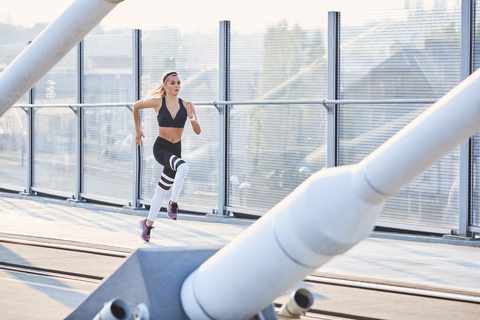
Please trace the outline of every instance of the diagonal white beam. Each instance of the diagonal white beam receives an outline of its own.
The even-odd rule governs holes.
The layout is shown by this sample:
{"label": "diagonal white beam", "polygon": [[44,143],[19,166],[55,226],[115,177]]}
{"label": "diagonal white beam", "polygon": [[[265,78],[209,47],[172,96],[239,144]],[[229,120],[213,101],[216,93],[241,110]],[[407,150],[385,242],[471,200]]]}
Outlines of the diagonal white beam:
{"label": "diagonal white beam", "polygon": [[[480,129],[480,70],[478,70],[362,161],[355,165],[330,168],[317,172],[308,179],[243,233],[219,251],[187,277],[182,286],[181,293],[182,304],[188,317],[193,320],[248,319],[267,306],[275,299],[335,256],[343,253],[363,239],[370,233],[387,198],[463,141]],[[221,301],[212,297],[227,297]]]}
{"label": "diagonal white beam", "polygon": [[0,117],[29,90],[62,58],[119,3],[124,0],[77,0],[69,7],[51,24],[0,74]]}

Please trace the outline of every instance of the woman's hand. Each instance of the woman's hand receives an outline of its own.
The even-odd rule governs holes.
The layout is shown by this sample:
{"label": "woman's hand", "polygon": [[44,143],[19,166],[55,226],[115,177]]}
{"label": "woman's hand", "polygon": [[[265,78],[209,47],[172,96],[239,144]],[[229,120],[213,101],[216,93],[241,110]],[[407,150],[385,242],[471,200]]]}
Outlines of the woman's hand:
{"label": "woman's hand", "polygon": [[190,102],[186,102],[187,116],[190,119],[194,119],[195,117],[193,104]]}
{"label": "woman's hand", "polygon": [[187,101],[184,101],[184,106],[186,107],[187,111],[187,116],[191,121],[191,123],[193,130],[197,135],[201,133],[201,128],[196,116],[196,112],[194,107],[192,103]]}
{"label": "woman's hand", "polygon": [[143,145],[142,137],[145,138],[145,137],[142,131],[140,130],[136,130],[136,136],[135,141],[136,139],[136,145],[144,146]]}

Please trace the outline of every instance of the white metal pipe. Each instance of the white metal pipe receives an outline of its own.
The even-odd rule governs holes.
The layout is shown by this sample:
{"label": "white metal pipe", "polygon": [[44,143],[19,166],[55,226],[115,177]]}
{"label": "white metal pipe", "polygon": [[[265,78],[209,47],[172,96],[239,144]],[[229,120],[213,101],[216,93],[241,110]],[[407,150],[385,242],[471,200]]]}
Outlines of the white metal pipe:
{"label": "white metal pipe", "polygon": [[368,104],[432,104],[438,101],[435,99],[412,99],[378,100],[332,100],[325,99],[321,100],[279,100],[237,101],[224,101],[202,102],[197,102],[193,104],[212,105],[265,105],[302,104]]}
{"label": "white metal pipe", "polygon": [[131,313],[130,306],[124,301],[120,299],[113,299],[107,303],[103,307],[93,320],[127,320],[131,318]]}
{"label": "white metal pipe", "polygon": [[[188,276],[183,284],[181,292],[182,305],[190,319],[248,319],[333,257],[344,252],[366,237],[371,231],[386,199],[393,193],[437,160],[480,128],[480,71],[477,71],[360,163],[355,165],[324,169],[314,174],[237,238],[227,245]],[[220,304],[214,296],[227,297]]]}
{"label": "white metal pipe", "polygon": [[100,104],[46,104],[24,105],[15,105],[11,108],[36,108],[34,109],[41,108],[76,108],[80,107],[85,108],[98,108],[119,107],[133,107],[133,103],[102,103],[104,104],[98,103]]}
{"label": "white metal pipe", "polygon": [[119,3],[124,0],[77,0],[69,7],[51,24],[0,74],[0,117],[31,88],[63,57]]}
{"label": "white metal pipe", "polygon": [[314,298],[311,292],[304,288],[300,288],[300,289],[293,291],[290,295],[287,301],[282,305],[280,310],[278,314],[285,317],[290,318],[295,318],[300,319],[300,316],[305,314],[312,305],[314,301]]}
{"label": "white metal pipe", "polygon": [[[264,105],[271,104],[275,105],[306,104],[381,104],[387,105],[392,104],[433,104],[439,100],[431,100],[426,100],[296,100],[262,101],[205,101],[191,102],[197,106],[229,105]],[[54,107],[116,107],[133,106],[133,102],[128,103],[111,103],[77,104],[38,104],[33,106],[28,104],[26,105],[14,105],[13,108],[31,108]]]}

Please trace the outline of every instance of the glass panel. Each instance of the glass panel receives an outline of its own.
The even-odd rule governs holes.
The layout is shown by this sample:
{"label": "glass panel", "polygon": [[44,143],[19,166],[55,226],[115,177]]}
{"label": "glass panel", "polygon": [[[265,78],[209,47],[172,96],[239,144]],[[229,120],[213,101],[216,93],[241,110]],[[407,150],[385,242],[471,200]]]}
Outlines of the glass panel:
{"label": "glass panel", "polygon": [[0,186],[6,188],[10,186],[20,187],[26,189],[27,187],[27,128],[27,115],[21,108],[10,108],[0,119]]}
{"label": "glass panel", "polygon": [[84,99],[84,103],[101,103],[124,102],[132,102],[133,97],[132,42],[132,34],[120,34],[118,35],[105,35],[99,36],[89,35],[84,40],[84,86],[83,91]]}
{"label": "glass panel", "polygon": [[[173,70],[178,72],[182,82],[180,97],[189,101],[212,101],[218,99],[218,21],[209,32],[187,31],[181,33],[176,29],[145,31],[142,34],[141,94],[144,99],[156,83],[161,83],[162,76],[166,71]],[[218,111],[212,106],[196,106],[196,112],[202,128],[201,134],[197,136],[192,130],[188,119],[182,139],[182,157],[189,165],[189,170],[180,195],[180,203],[197,207],[216,208],[218,203]],[[158,127],[155,112],[151,110],[141,110],[141,128],[145,135],[144,146],[141,150],[141,172],[140,199],[150,200],[154,193],[163,169],[155,160],[152,153],[152,148],[158,133]],[[168,194],[165,199],[170,199]]]}
{"label": "glass panel", "polygon": [[[27,115],[21,108],[10,108],[0,119],[0,185],[6,188],[10,186],[27,189],[27,146],[28,142],[27,137]],[[26,45],[4,45],[0,47],[0,73],[25,49]],[[28,104],[27,93],[15,103],[18,104]]]}
{"label": "glass panel", "polygon": [[[460,82],[460,8],[396,10],[376,12],[342,12],[340,39],[340,70],[339,83],[341,99],[356,99],[360,100],[440,98]],[[458,210],[459,149],[458,147],[423,173],[389,199],[381,215],[380,220],[409,224],[453,228],[458,228]],[[338,132],[338,165],[345,165],[359,162],[423,111],[428,106],[399,104],[397,105],[343,105],[339,107]]]}
{"label": "glass panel", "polygon": [[143,31],[141,40],[142,52],[141,81],[141,97],[145,98],[155,85],[162,82],[162,77],[165,72],[172,70],[178,71],[182,84],[181,97],[189,101],[212,101],[218,98],[218,32],[218,21],[210,32],[186,31],[182,33],[176,29],[172,29],[148,31]]}
{"label": "glass panel", "polygon": [[[97,107],[95,108],[85,108],[83,112],[82,131],[83,140],[82,145],[82,187],[83,193],[112,198],[119,203],[127,204],[132,201],[133,187],[133,161],[134,157],[133,140],[132,113],[125,107]],[[118,35],[87,36],[84,41],[84,103],[93,103],[132,102],[133,97],[132,44],[132,34],[120,34]]]}
{"label": "glass panel", "polygon": [[75,138],[76,134],[75,125],[75,113],[69,108],[40,108],[35,110],[34,115],[34,125],[33,146],[34,150],[33,173],[33,186],[57,191],[75,193]]}
{"label": "glass panel", "polygon": [[318,99],[326,96],[327,88],[327,58],[326,54],[327,40],[326,19],[306,19],[298,21],[232,21],[231,44],[231,94],[232,100],[301,100]]}
{"label": "glass panel", "polygon": [[125,107],[102,107],[100,108],[84,108],[83,112],[82,127],[82,167],[83,171],[82,180],[83,193],[116,199],[123,203],[131,202],[133,191],[133,161],[134,157],[133,148],[133,130],[129,130],[132,126],[132,115],[130,110]]}
{"label": "glass panel", "polygon": [[[326,166],[326,131],[327,119],[324,106],[317,105],[273,105],[229,106],[228,141],[228,187],[227,204],[234,207],[266,212],[292,191],[310,175]],[[264,21],[232,22],[231,47],[231,100],[309,100],[325,98],[327,91],[327,59],[326,55],[327,37],[327,21],[323,19],[307,19],[299,21]]]}
{"label": "glass panel", "polygon": [[326,113],[320,105],[257,105],[255,106],[230,106],[229,132],[233,133],[229,136],[228,181],[228,205],[230,206],[258,211],[267,211],[280,201],[312,174],[326,166]]}
{"label": "glass panel", "polygon": [[340,46],[340,97],[346,99],[401,99],[440,98],[460,82],[460,8],[394,10],[371,12],[342,12],[341,19]]}
{"label": "glass panel", "polygon": [[[41,108],[36,110],[34,114],[34,125],[33,146],[34,150],[33,175],[33,186],[48,189],[74,193],[75,185],[75,114],[69,107],[64,108]],[[34,97],[35,104],[68,104],[75,103],[75,49],[73,49],[43,77],[35,86]]]}

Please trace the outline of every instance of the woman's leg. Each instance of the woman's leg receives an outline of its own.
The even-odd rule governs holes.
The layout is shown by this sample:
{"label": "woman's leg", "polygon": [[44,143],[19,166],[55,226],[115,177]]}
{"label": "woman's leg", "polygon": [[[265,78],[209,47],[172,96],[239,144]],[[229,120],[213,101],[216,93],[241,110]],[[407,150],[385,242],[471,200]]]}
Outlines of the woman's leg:
{"label": "woman's leg", "polygon": [[156,191],[151,201],[151,203],[148,218],[140,221],[140,228],[143,230],[141,235],[142,239],[148,242],[150,239],[150,233],[154,223],[163,203],[166,194],[172,185],[175,179],[175,172],[164,166],[164,170],[162,176],[156,187]]}
{"label": "woman's leg", "polygon": [[178,207],[178,197],[182,187],[188,170],[188,166],[186,162],[180,158],[181,152],[180,145],[176,145],[178,146],[178,150],[174,150],[176,154],[170,153],[169,151],[165,152],[163,162],[165,167],[175,172],[175,177],[172,190],[172,196],[171,200],[168,205],[167,216],[175,221],[177,219]]}
{"label": "woman's leg", "polygon": [[178,201],[179,194],[181,190],[187,173],[189,168],[187,163],[179,157],[173,156],[169,161],[173,164],[172,167],[174,167],[176,172],[176,176],[173,184],[171,200],[172,202],[177,203]]}
{"label": "woman's leg", "polygon": [[[148,217],[146,224],[149,226],[151,226],[155,220],[160,210],[167,192],[170,188],[174,182],[175,172],[173,172],[173,178],[171,173],[169,172],[166,173],[165,167],[160,180],[156,188],[156,191],[152,199]],[[166,170],[169,171],[171,170]]]}
{"label": "woman's leg", "polygon": [[147,218],[139,221],[139,225],[142,231],[141,236],[143,240],[148,242],[150,238],[151,229],[153,229],[153,224],[160,210],[167,192],[173,184],[175,174],[172,170],[173,176],[167,169],[167,174],[165,171],[167,168],[163,162],[164,156],[167,151],[166,148],[164,139],[158,137],[154,144],[153,149],[153,154],[155,158],[160,164],[164,166],[164,171],[161,178],[156,187],[156,191],[151,201],[149,213]]}

